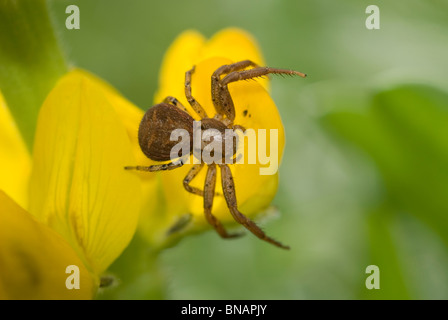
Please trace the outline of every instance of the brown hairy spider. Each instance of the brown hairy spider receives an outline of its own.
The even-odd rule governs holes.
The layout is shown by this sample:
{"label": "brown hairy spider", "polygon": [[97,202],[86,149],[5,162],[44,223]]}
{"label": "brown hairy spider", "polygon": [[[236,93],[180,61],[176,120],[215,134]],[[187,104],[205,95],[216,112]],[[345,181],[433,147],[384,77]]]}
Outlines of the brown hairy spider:
{"label": "brown hairy spider", "polygon": [[[235,112],[233,101],[228,89],[228,84],[233,82],[261,77],[268,74],[276,74],[297,75],[305,78],[306,75],[296,71],[266,67],[260,67],[250,60],[246,60],[219,67],[211,77],[212,99],[216,114],[213,118],[209,117],[199,102],[194,99],[191,93],[191,78],[195,67],[185,73],[185,95],[188,102],[201,119],[201,129],[215,129],[220,133],[211,138],[223,141],[230,138],[225,133],[225,129],[239,129],[246,131],[242,126],[234,124]],[[183,105],[175,98],[169,96],[163,102],[152,107],[145,113],[139,127],[138,138],[141,149],[146,156],[155,161],[166,161],[171,160],[170,153],[177,141],[170,141],[171,132],[176,129],[184,129],[193,137],[193,124],[194,120]],[[191,193],[203,197],[204,210],[205,218],[214,228],[222,238],[234,238],[241,234],[230,234],[226,231],[221,223],[211,212],[215,194],[216,174],[216,162],[207,162],[201,157],[201,162],[193,165],[183,181],[184,188]],[[223,161],[218,166],[221,171],[221,179],[223,194],[230,212],[235,220],[246,228],[259,238],[283,249],[290,248],[269,237],[251,220],[241,213],[238,209],[234,182],[229,166]],[[126,166],[126,170],[137,170],[153,172],[164,170],[170,170],[180,167],[184,164],[181,160],[158,165],[146,166]],[[190,182],[197,176],[205,163],[208,167],[203,190],[190,186]],[[202,141],[201,151],[206,147],[207,142]],[[193,144],[190,143],[190,156],[193,152]],[[236,149],[235,147],[232,154],[235,155]],[[245,70],[248,66],[253,68]],[[224,161],[224,151],[222,155]]]}

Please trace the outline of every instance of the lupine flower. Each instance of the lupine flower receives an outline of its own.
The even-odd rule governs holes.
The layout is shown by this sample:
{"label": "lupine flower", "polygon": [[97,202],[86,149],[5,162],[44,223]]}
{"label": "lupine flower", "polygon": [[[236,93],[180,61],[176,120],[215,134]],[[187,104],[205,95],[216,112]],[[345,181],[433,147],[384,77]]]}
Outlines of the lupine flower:
{"label": "lupine flower", "polygon": [[[30,160],[10,117],[2,123],[7,130],[0,130],[3,149],[0,163],[2,167],[17,161],[9,175],[2,177],[0,200],[0,298],[92,298],[98,287],[101,275],[120,254],[128,244],[135,232],[141,203],[141,182],[139,178],[129,174],[122,169],[127,163],[136,161],[128,133],[122,120],[125,113],[130,119],[137,109],[106,84],[87,72],[74,69],[59,80],[44,102],[39,114],[32,159]],[[80,291],[67,289],[65,281],[68,276],[65,272],[68,265],[75,265],[80,268]],[[31,162],[32,168],[28,185],[22,182],[27,180]],[[8,116],[2,100],[3,114]],[[10,193],[17,201],[12,200],[6,193]]]}

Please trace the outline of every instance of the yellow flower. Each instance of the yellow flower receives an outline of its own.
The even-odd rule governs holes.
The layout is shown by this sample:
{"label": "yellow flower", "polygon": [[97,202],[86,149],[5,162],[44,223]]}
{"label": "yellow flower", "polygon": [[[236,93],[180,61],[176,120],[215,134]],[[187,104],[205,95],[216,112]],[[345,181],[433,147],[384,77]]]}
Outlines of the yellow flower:
{"label": "yellow flower", "polygon": [[[19,206],[0,189],[0,300],[5,299],[90,299],[94,292],[94,281],[73,249],[59,234],[44,224],[35,220],[31,215]],[[75,265],[79,267],[80,285],[80,290],[68,290],[66,286],[66,267]]]}
{"label": "yellow flower", "polygon": [[[215,112],[211,98],[211,74],[222,65],[249,59],[260,65],[265,65],[264,60],[253,37],[241,29],[230,28],[220,31],[207,41],[202,35],[194,31],[186,31],[177,38],[166,53],[161,70],[158,90],[153,103],[160,103],[168,96],[174,96],[186,107],[195,119],[199,120],[186,100],[184,92],[185,72],[196,66],[191,83],[193,96],[202,105],[209,116],[213,116]],[[186,232],[203,230],[210,227],[204,218],[203,201],[202,197],[186,192],[183,186],[183,180],[192,165],[184,165],[183,167],[170,171],[158,173],[144,173],[148,175],[158,175],[158,182],[161,188],[150,207],[143,211],[139,226],[140,230],[154,246],[166,245],[173,242]],[[277,109],[268,92],[269,83],[267,79],[260,79],[256,81],[242,81],[230,84],[229,89],[234,101],[236,113],[235,123],[251,129],[266,129],[269,137],[269,129],[278,129],[278,163],[280,163],[285,141],[283,125]],[[278,173],[271,175],[260,175],[259,170],[263,166],[259,161],[255,164],[240,164],[230,165],[235,182],[236,194],[240,211],[249,217],[253,217],[265,210],[272,201],[278,186]],[[215,196],[212,213],[225,224],[235,224],[230,214],[223,196]],[[206,170],[202,171],[193,181],[192,185],[203,190]],[[170,231],[177,230],[184,223],[188,226],[176,233]],[[216,192],[223,194],[221,186],[217,183]],[[187,223],[189,216],[193,220]],[[219,173],[216,181],[220,181]],[[156,162],[146,162],[152,164]]]}
{"label": "yellow flower", "polygon": [[0,172],[0,190],[7,190],[10,197],[23,207],[26,207],[28,202],[28,195],[27,188],[29,177],[31,170],[31,159],[25,144],[21,137],[18,129],[11,114],[10,113],[3,96],[0,91]]}
{"label": "yellow flower", "polygon": [[[126,130],[126,123],[140,113],[137,108],[123,98],[111,87],[92,75],[80,70],[73,70],[59,80],[44,102],[40,110],[31,162],[10,116],[1,125],[0,133],[1,149],[0,167],[9,166],[9,175],[2,176],[0,198],[0,298],[35,298],[39,299],[66,298],[92,298],[99,284],[99,277],[121,253],[134,235],[141,206],[141,180],[122,169],[125,165],[137,161],[134,155],[136,147],[131,145],[130,135],[133,141],[137,133]],[[80,289],[67,290],[65,283],[66,277],[65,269],[69,264],[80,267]],[[32,163],[32,169],[29,184],[25,183]],[[2,98],[2,111],[6,116],[7,111]],[[21,209],[17,202],[27,210]]]}

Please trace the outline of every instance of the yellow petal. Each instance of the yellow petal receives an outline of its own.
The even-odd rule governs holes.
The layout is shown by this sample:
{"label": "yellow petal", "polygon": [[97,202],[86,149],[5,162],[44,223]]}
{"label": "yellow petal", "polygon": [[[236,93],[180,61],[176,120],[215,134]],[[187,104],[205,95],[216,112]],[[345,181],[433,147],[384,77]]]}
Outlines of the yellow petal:
{"label": "yellow petal", "polygon": [[29,153],[11,114],[0,91],[0,188],[6,192],[18,203],[23,207],[27,208],[28,198],[28,182],[31,169],[31,161]]}
{"label": "yellow petal", "polygon": [[214,34],[210,40],[205,45],[200,55],[196,57],[195,62],[199,62],[208,58],[215,57],[223,57],[233,61],[237,61],[249,59],[259,64],[265,63],[261,53],[261,51],[254,37],[248,32],[238,28],[226,28]]}
{"label": "yellow petal", "polygon": [[[35,220],[30,214],[20,207],[0,189],[0,300],[7,299],[91,299],[94,293],[95,281],[69,244],[58,234],[47,226]],[[67,267],[74,265],[79,268],[79,289],[67,289],[66,284],[67,279],[72,273],[66,273]]]}
{"label": "yellow petal", "polygon": [[64,236],[75,249],[91,271],[99,275],[119,256],[134,234],[140,209],[141,191],[139,178],[124,170],[124,166],[135,163],[132,147],[126,130],[113,105],[117,100],[101,82],[88,73],[75,69],[60,79],[43,104],[39,116],[33,155],[34,165],[30,185],[30,212]]}
{"label": "yellow petal", "polygon": [[[104,89],[106,97],[114,108],[125,127],[132,146],[133,153],[135,157],[135,163],[128,163],[128,165],[138,165],[147,166],[155,164],[157,163],[147,158],[143,153],[138,142],[138,129],[144,112],[124,98],[117,90],[101,79],[91,76],[91,80],[95,82]],[[159,182],[156,175],[140,171],[134,171],[131,173],[139,176],[141,181],[142,195],[142,205],[141,212],[144,216],[145,214],[155,212],[154,207],[157,203],[154,199],[156,196]],[[151,230],[157,227],[154,219],[139,219],[145,221],[139,224],[144,224],[148,223]]]}
{"label": "yellow petal", "polygon": [[[228,59],[234,62],[245,60],[251,60],[261,66],[265,66],[265,61],[261,53],[261,51],[254,37],[248,32],[238,28],[227,28],[216,33],[204,46],[199,56],[194,61],[195,64],[212,57],[220,57]],[[267,78],[265,79],[258,79],[258,82],[267,89],[269,89],[269,83]]]}
{"label": "yellow petal", "polygon": [[155,96],[154,103],[161,103],[165,97],[174,95],[170,85],[178,86],[183,84],[185,76],[185,72],[193,66],[195,59],[199,54],[205,42],[205,38],[199,33],[192,30],[188,30],[179,35],[166,52],[159,75],[159,89]]}
{"label": "yellow petal", "polygon": [[[229,59],[230,63],[245,60],[251,60],[260,65],[265,65],[264,59],[255,40],[250,34],[243,30],[236,28],[227,28],[217,33],[208,41],[198,32],[190,30],[186,31],[179,35],[168,49],[163,61],[159,79],[159,88],[155,96],[154,103],[160,103],[167,96],[174,96],[182,101],[183,104],[188,107],[184,95],[184,88],[185,72],[189,70],[198,63],[212,57],[221,57]],[[259,82],[266,88],[268,88],[268,79],[260,79]]]}
{"label": "yellow petal", "polygon": [[[142,201],[140,219],[138,224],[139,228],[145,230],[144,234],[154,242],[160,243],[162,240],[153,240],[160,237],[164,238],[164,230],[161,226],[161,222],[167,217],[171,217],[170,221],[164,223],[170,224],[172,220],[172,215],[162,215],[163,210],[159,210],[158,205],[166,202],[156,200],[160,194],[158,190],[160,189],[160,181],[157,177],[157,174],[151,174],[147,172],[137,171],[133,171],[128,173],[139,176],[141,182],[142,196]],[[144,113],[142,110],[135,106],[123,97],[112,87],[101,79],[96,78],[92,79],[104,88],[107,98],[111,103],[125,127],[130,140],[135,158],[134,163],[129,163],[126,165],[135,165],[148,166],[157,163],[149,159],[142,153],[138,140],[138,129]],[[176,201],[170,203],[174,204]],[[176,210],[174,208],[169,210]]]}
{"label": "yellow petal", "polygon": [[[142,110],[123,97],[118,91],[105,81],[92,75],[89,75],[91,81],[102,88],[105,96],[113,107],[118,116],[125,128],[132,145],[134,155],[138,164],[143,165],[149,165],[150,162],[142,152],[138,143],[138,128],[144,113]],[[142,178],[147,179],[151,179],[155,176],[141,175]]]}

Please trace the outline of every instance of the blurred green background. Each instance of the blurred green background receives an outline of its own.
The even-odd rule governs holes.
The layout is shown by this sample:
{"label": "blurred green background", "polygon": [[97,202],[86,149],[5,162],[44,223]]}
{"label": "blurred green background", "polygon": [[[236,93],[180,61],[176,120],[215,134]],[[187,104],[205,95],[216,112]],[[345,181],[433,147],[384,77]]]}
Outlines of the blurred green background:
{"label": "blurred green background", "polygon": [[[172,299],[448,299],[448,125],[448,0],[333,1],[324,0],[292,1],[268,0],[252,1],[230,0],[226,1],[210,0],[176,1],[55,0],[50,2],[51,15],[60,41],[70,63],[89,70],[108,81],[130,100],[143,109],[152,105],[160,66],[165,50],[179,33],[192,27],[208,37],[224,27],[234,26],[246,29],[258,39],[268,65],[299,70],[310,75],[306,80],[275,77],[272,82],[272,96],[284,121],[287,143],[280,171],[280,187],[274,203],[281,213],[280,217],[265,224],[264,229],[272,236],[291,246],[291,251],[280,250],[249,235],[236,241],[223,241],[213,231],[184,239],[176,246],[163,252],[161,258],[161,276],[169,283],[164,298]],[[380,9],[380,30],[369,30],[365,28],[366,6],[376,4]],[[80,9],[80,30],[65,29],[66,7],[75,3]],[[115,291],[118,298],[144,298],[146,281],[135,281],[131,288]],[[366,290],[366,266],[374,264],[380,267],[380,290]],[[126,261],[130,264],[142,264],[138,261]],[[126,252],[122,259],[133,256]]]}

